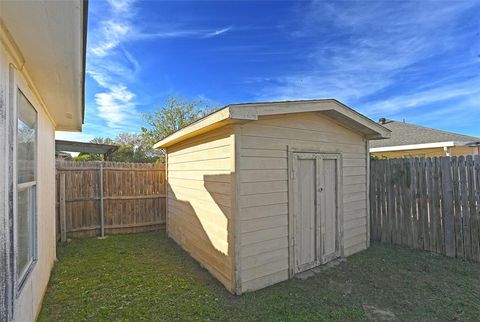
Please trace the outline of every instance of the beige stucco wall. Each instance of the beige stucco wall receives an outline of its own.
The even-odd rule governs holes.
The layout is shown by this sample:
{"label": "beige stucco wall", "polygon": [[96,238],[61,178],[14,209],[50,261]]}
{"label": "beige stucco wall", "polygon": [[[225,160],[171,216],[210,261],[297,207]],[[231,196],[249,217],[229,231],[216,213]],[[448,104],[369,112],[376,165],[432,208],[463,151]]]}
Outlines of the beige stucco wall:
{"label": "beige stucco wall", "polygon": [[6,54],[5,49],[0,42],[0,317],[7,316],[8,312],[7,301],[7,294],[8,286],[7,284],[10,279],[10,273],[7,268],[9,249],[9,237],[7,233],[9,229],[8,213],[9,209],[8,204],[8,162],[7,153],[8,149],[7,128],[7,112],[8,94],[7,90],[8,86],[8,58]]}
{"label": "beige stucco wall", "polygon": [[343,254],[347,256],[367,248],[367,147],[365,139],[360,135],[333,122],[319,113],[302,113],[297,114],[263,117],[256,121],[237,126],[237,132],[240,136],[237,140],[237,190],[239,214],[236,221],[238,234],[238,261],[237,265],[239,285],[239,292],[255,290],[288,279],[289,260],[288,245],[288,192],[287,147],[302,150],[341,153],[343,161],[343,186],[341,187],[343,195]]}
{"label": "beige stucco wall", "polygon": [[[432,148],[428,149],[422,149],[404,150],[396,151],[376,152],[372,152],[371,155],[382,159],[389,158],[419,157],[443,157],[447,156],[447,152],[442,148]],[[479,154],[479,150],[478,147],[456,146],[450,148],[450,156],[473,155]]]}
{"label": "beige stucco wall", "polygon": [[167,201],[167,234],[172,238],[213,275],[230,291],[234,292],[233,248],[232,211],[232,187],[233,149],[234,139],[232,129],[228,126],[179,143],[167,149],[167,168],[168,178]]}
{"label": "beige stucco wall", "polygon": [[[14,321],[24,322],[33,321],[39,312],[50,274],[56,255],[55,224],[55,162],[54,125],[48,116],[46,111],[27,83],[24,73],[13,68],[13,73],[8,76],[9,66],[13,61],[6,51],[2,43],[0,53],[1,57],[0,63],[2,87],[8,92],[3,97],[4,107],[8,108],[8,114],[13,115],[13,105],[8,100],[12,90],[16,91],[19,86],[37,111],[38,115],[37,186],[37,251],[38,259],[25,284],[19,292],[15,291],[14,310]],[[8,157],[8,153],[2,153],[2,165]],[[14,76],[12,87],[3,83],[12,81],[11,75]],[[4,195],[8,192],[3,187],[2,194],[2,199],[6,200]]]}

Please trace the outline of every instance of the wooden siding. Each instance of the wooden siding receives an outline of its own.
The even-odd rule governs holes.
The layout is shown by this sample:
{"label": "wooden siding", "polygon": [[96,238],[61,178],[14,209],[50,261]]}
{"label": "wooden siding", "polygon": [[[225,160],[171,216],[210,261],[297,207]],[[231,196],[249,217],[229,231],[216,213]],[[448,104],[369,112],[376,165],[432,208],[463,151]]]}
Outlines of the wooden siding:
{"label": "wooden siding", "polygon": [[237,150],[239,154],[239,164],[237,165],[239,210],[238,219],[240,244],[238,270],[240,274],[241,292],[257,289],[288,279],[288,184],[287,147],[299,150],[341,153],[343,162],[343,176],[342,181],[344,221],[344,255],[350,255],[366,248],[367,242],[367,155],[366,141],[358,134],[339,125],[318,113],[301,113],[303,114],[262,117],[257,121],[239,125],[241,136]]}
{"label": "wooden siding", "polygon": [[226,127],[221,129],[198,136],[172,146],[168,148],[168,160],[167,169],[168,177],[167,200],[167,230],[169,235],[198,261],[230,291],[235,292],[233,263],[234,257],[232,219],[232,190],[233,144],[233,129]]}

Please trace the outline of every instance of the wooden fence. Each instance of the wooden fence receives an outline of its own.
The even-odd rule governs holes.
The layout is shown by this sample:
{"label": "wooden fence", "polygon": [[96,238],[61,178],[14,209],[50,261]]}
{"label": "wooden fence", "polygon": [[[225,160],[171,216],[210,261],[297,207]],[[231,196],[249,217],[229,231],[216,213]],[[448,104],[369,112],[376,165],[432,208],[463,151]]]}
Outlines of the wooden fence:
{"label": "wooden fence", "polygon": [[371,160],[370,195],[371,223],[371,240],[392,243],[439,253],[452,257],[459,257],[474,261],[480,261],[480,156],[428,158],[419,158],[376,160]]}
{"label": "wooden fence", "polygon": [[164,164],[150,164],[107,162],[92,162],[56,161],[57,177],[57,233],[61,240],[65,240],[67,236],[77,238],[109,234],[139,232],[157,229],[165,224],[165,197],[166,185]]}

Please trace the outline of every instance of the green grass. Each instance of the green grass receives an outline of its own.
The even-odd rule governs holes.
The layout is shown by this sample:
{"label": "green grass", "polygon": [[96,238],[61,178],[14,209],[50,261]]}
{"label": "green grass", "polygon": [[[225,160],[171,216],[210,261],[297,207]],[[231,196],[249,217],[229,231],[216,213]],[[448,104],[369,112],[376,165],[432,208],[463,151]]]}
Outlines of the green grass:
{"label": "green grass", "polygon": [[104,240],[88,239],[58,246],[59,262],[55,265],[40,316],[38,321],[234,321],[320,321],[324,320],[351,321],[392,318],[405,321],[444,321],[463,320],[478,321],[480,314],[480,265],[425,252],[376,244],[368,250],[348,258],[347,262],[328,269],[306,280],[293,279],[259,291],[238,296],[231,295],[213,278],[162,232],[132,235],[111,236]]}

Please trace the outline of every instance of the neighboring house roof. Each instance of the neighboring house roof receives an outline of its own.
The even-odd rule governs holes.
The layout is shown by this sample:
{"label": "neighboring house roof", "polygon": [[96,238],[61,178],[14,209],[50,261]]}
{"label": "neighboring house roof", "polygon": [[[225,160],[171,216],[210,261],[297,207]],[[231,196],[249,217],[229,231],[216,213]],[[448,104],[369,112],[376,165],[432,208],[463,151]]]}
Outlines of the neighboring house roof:
{"label": "neighboring house roof", "polygon": [[380,139],[390,137],[390,131],[384,127],[334,99],[319,99],[317,100],[305,100],[274,102],[267,102],[234,104],[228,105],[223,108],[212,113],[168,136],[154,145],[154,148],[165,148],[179,142],[184,140],[234,122],[246,122],[256,120],[262,116],[297,113],[304,112],[319,112],[332,119],[339,124],[363,134],[370,139]]}
{"label": "neighboring house roof", "polygon": [[55,140],[55,151],[78,152],[82,153],[105,154],[110,154],[116,151],[119,147],[115,145],[102,144],[92,143],[73,141],[59,140]]}
{"label": "neighboring house roof", "polygon": [[84,117],[84,94],[86,43],[88,2],[83,0],[61,1],[38,0],[36,1],[0,1],[0,39],[11,56],[16,69],[23,73],[33,92],[55,125],[55,130],[76,131],[81,131]]}
{"label": "neighboring house roof", "polygon": [[408,123],[391,120],[381,119],[379,123],[391,131],[391,137],[385,140],[373,141],[370,144],[370,152],[377,152],[414,149],[459,146],[466,146],[470,145],[474,146],[480,144],[480,138],[426,127],[421,126]]}

